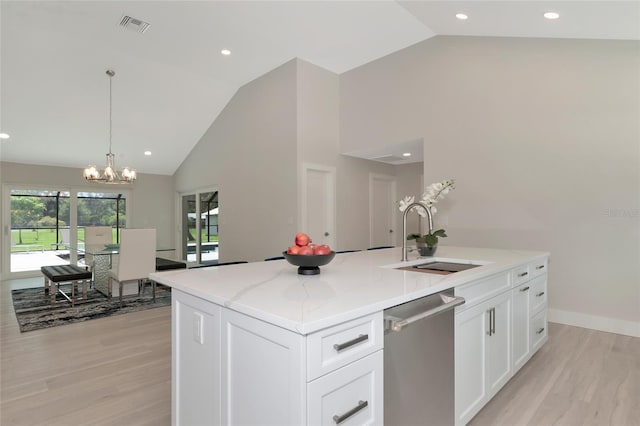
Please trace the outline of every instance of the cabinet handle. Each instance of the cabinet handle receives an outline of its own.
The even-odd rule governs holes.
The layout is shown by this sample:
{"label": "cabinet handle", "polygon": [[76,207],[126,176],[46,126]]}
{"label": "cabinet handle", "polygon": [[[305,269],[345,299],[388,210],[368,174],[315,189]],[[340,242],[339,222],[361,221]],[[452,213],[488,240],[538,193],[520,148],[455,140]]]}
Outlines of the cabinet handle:
{"label": "cabinet handle", "polygon": [[538,293],[537,292],[536,297],[540,297],[544,295],[546,293],[543,291]]}
{"label": "cabinet handle", "polygon": [[355,414],[363,409],[368,406],[368,401],[365,401],[359,400],[357,406],[353,408],[341,415],[334,415],[333,418],[335,424],[339,424],[346,420]]}
{"label": "cabinet handle", "polygon": [[540,328],[536,333],[537,334],[541,334],[545,329],[544,327]]}
{"label": "cabinet handle", "polygon": [[492,308],[492,334],[495,334],[495,308],[496,307]]}
{"label": "cabinet handle", "polygon": [[540,266],[536,266],[536,270],[539,270],[544,269],[545,265],[538,265]]}
{"label": "cabinet handle", "polygon": [[338,352],[339,352],[352,346],[358,343],[368,340],[368,334],[362,334],[358,337],[346,342],[338,344],[334,344],[334,349]]}
{"label": "cabinet handle", "polygon": [[522,292],[525,292],[529,290],[530,288],[531,287],[527,286],[523,288],[519,290]]}
{"label": "cabinet handle", "polygon": [[524,277],[528,275],[528,272],[525,272],[518,274],[518,277]]}
{"label": "cabinet handle", "polygon": [[492,336],[492,310],[493,308],[490,309],[485,312],[488,314],[488,329],[487,334],[488,336]]}

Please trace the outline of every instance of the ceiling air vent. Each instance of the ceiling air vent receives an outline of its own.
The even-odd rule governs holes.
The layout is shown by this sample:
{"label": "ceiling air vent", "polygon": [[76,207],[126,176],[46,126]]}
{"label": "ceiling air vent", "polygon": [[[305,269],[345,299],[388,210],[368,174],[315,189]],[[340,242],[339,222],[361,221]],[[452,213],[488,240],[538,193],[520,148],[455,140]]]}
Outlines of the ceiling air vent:
{"label": "ceiling air vent", "polygon": [[120,22],[120,26],[121,26],[127,29],[135,31],[140,33],[144,33],[151,25],[148,23],[132,17],[124,15]]}

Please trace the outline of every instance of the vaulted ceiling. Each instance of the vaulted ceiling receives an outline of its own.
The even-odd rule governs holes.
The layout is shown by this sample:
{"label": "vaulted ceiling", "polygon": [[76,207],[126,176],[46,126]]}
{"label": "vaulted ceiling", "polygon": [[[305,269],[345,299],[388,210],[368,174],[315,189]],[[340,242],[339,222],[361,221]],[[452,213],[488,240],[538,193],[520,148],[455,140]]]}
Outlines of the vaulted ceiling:
{"label": "vaulted ceiling", "polygon": [[[1,1],[0,6],[1,40],[1,89],[0,130],[12,136],[0,142],[1,161],[82,168],[90,163],[102,166],[109,146],[109,80],[104,71],[113,68],[112,141],[117,166],[131,165],[140,172],[172,175],[239,87],[297,56],[339,74],[436,35],[585,38],[640,40],[640,1],[489,1],[183,1]],[[123,15],[151,24],[144,34],[136,31],[140,26],[121,27]],[[561,18],[551,21],[541,16],[546,11],[557,11]],[[456,12],[468,14],[467,20],[455,19]],[[223,48],[232,51],[228,57],[220,53]]]}

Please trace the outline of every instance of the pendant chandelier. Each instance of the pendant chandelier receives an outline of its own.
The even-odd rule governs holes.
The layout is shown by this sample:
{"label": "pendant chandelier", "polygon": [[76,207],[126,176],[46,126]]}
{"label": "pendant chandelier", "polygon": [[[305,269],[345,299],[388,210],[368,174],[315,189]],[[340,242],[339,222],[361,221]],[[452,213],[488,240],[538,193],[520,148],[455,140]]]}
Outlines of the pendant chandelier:
{"label": "pendant chandelier", "polygon": [[97,170],[95,165],[90,165],[83,170],[83,175],[86,180],[93,182],[109,184],[129,184],[134,182],[137,176],[136,175],[136,171],[126,166],[119,175],[116,170],[114,161],[115,157],[111,150],[112,146],[112,79],[115,74],[114,70],[107,70],[106,73],[109,78],[109,151],[106,155],[106,165],[103,172],[101,173]]}

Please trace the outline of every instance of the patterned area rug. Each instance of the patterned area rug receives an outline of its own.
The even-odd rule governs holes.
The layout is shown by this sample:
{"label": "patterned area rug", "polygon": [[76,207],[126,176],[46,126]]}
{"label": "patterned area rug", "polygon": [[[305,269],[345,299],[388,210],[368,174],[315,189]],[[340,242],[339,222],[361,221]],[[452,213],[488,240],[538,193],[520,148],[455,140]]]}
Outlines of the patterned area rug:
{"label": "patterned area rug", "polygon": [[[156,292],[156,303],[153,302],[151,286],[147,285],[144,293],[140,296],[128,296],[124,298],[124,306],[120,309],[118,297],[114,297],[111,301],[95,290],[89,288],[86,301],[77,301],[74,308],[61,294],[56,294],[56,303],[52,305],[48,294],[44,294],[43,287],[13,290],[12,295],[13,303],[20,331],[23,332],[52,327],[132,312],[171,305],[171,292],[169,287],[157,285]],[[62,285],[63,290],[70,295],[70,284]]]}

